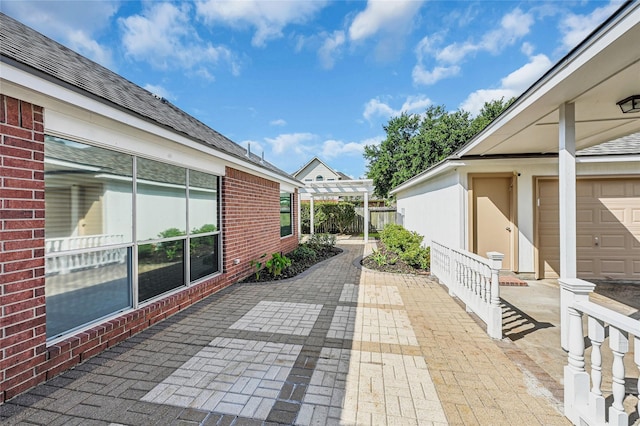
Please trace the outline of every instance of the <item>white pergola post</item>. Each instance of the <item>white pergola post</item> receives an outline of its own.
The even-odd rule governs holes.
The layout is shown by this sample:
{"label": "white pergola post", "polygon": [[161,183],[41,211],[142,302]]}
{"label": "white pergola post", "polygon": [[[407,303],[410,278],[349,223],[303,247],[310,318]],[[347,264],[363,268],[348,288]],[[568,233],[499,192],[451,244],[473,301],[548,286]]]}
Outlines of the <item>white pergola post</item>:
{"label": "white pergola post", "polygon": [[364,242],[368,244],[368,240],[369,230],[368,232],[369,224],[369,218],[368,197],[368,192],[364,192]]}
{"label": "white pergola post", "polygon": [[297,191],[297,221],[297,233],[299,242],[302,237],[301,226],[302,226],[301,219],[301,205],[302,197],[300,191]]}
{"label": "white pergola post", "polygon": [[[575,153],[576,149],[575,136],[575,105],[571,103],[563,103],[559,108],[559,219],[560,263],[560,280],[577,279],[576,230],[576,168]],[[561,316],[561,344],[564,349],[568,349],[568,309],[562,309]]]}
{"label": "white pergola post", "polygon": [[314,233],[314,197],[311,193],[310,198],[310,234],[313,235]]}

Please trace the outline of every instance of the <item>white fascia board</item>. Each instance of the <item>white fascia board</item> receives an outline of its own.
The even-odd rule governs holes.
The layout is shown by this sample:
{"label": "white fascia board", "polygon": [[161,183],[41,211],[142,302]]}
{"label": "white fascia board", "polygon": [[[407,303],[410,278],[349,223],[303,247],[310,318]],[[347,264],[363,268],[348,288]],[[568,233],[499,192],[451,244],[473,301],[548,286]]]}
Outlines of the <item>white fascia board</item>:
{"label": "white fascia board", "polygon": [[445,162],[437,166],[423,174],[406,181],[390,191],[390,195],[393,195],[405,190],[409,189],[414,186],[421,183],[440,175],[453,168],[465,166],[466,163],[459,161],[452,161],[446,160]]}
{"label": "white fascia board", "polygon": [[[640,155],[633,155],[619,155],[597,156],[582,156],[584,157],[576,156],[576,163],[611,163],[634,162],[640,162]],[[640,163],[638,167],[640,168]]]}
{"label": "white fascia board", "polygon": [[[640,1],[629,6],[627,10],[614,22],[612,22],[598,34],[592,36],[588,42],[577,50],[569,57],[565,58],[551,68],[550,72],[532,85],[507,109],[504,115],[498,117],[493,121],[467,145],[455,153],[457,157],[462,157],[490,136],[498,132],[507,123],[514,119],[538,100],[552,91],[559,85],[568,79],[589,61],[606,49],[609,45],[640,22]],[[531,117],[531,123],[542,117]],[[564,102],[572,102],[573,98],[564,100]],[[547,111],[545,115],[553,111]]]}
{"label": "white fascia board", "polygon": [[297,180],[287,178],[269,170],[258,167],[248,162],[193,140],[180,134],[119,109],[108,105],[17,68],[0,61],[0,80],[3,94],[36,104],[45,107],[45,131],[47,130],[46,115],[46,107],[56,102],[61,102],[85,110],[91,114],[100,115],[123,125],[142,131],[220,159],[245,171],[260,175],[268,179],[287,183],[295,187],[302,186]]}

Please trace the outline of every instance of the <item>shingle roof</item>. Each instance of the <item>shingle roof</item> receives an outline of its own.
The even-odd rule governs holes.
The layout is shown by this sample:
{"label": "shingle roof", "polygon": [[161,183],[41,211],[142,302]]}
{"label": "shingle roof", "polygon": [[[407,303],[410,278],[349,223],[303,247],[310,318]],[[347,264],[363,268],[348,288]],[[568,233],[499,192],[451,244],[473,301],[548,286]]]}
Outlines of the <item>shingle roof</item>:
{"label": "shingle roof", "polygon": [[640,132],[610,141],[581,150],[576,153],[577,156],[594,156],[617,155],[621,155],[640,154]]}
{"label": "shingle roof", "polygon": [[38,71],[54,78],[58,84],[69,86],[101,101],[129,112],[186,136],[196,141],[265,169],[269,170],[289,179],[296,179],[266,161],[262,165],[260,156],[252,154],[250,158],[246,156],[246,150],[242,147],[219,133],[164,99],[156,97],[150,92],[102,66],[50,39],[4,14],[0,13],[0,55],[5,62],[9,59],[26,66],[32,71]]}

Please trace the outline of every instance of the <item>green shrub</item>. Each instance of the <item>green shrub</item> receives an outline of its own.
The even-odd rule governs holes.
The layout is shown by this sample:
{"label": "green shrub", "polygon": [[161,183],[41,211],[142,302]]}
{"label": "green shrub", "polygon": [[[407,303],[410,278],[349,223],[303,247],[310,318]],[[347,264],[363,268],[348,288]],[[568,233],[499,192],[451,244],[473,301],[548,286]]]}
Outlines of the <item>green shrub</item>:
{"label": "green shrub", "polygon": [[306,244],[310,246],[315,249],[328,249],[334,247],[336,243],[336,236],[331,234],[325,233],[317,233],[310,236]]}
{"label": "green shrub", "polygon": [[400,225],[391,224],[386,226],[380,234],[381,241],[389,251],[396,252],[401,260],[414,267],[422,269],[428,269],[430,265],[430,249],[422,247],[423,236],[411,231],[407,230]]}
{"label": "green shrub", "polygon": [[313,248],[306,244],[301,244],[294,250],[287,255],[291,260],[295,262],[299,262],[314,261],[317,257],[317,252]]}
{"label": "green shrub", "polygon": [[381,233],[381,240],[389,250],[393,251],[399,254],[417,247],[422,243],[423,237],[415,232],[409,231],[404,228],[400,225],[390,224],[385,227]]}

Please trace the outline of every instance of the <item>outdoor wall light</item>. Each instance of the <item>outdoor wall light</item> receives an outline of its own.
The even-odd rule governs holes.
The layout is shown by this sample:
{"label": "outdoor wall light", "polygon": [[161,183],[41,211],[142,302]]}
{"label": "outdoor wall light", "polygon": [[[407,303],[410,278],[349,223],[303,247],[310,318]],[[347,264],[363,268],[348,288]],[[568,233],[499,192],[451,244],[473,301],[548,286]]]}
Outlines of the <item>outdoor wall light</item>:
{"label": "outdoor wall light", "polygon": [[623,113],[631,113],[640,112],[640,95],[633,95],[629,97],[622,100],[617,103]]}

